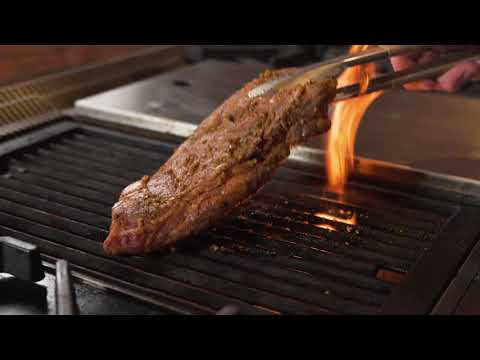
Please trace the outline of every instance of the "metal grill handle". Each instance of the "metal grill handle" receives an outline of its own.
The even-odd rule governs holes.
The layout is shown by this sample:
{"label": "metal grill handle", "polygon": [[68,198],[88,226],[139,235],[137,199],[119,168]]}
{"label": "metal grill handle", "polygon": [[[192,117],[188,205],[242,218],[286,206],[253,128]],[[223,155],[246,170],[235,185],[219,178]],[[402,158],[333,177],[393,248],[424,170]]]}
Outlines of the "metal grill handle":
{"label": "metal grill handle", "polygon": [[56,265],[55,297],[56,301],[56,315],[78,315],[78,309],[75,298],[76,300],[74,289],[72,285],[68,262],[64,260],[59,260]]}
{"label": "metal grill handle", "polygon": [[218,312],[217,313],[216,315],[225,316],[239,315],[239,310],[236,306],[232,305],[227,305]]}

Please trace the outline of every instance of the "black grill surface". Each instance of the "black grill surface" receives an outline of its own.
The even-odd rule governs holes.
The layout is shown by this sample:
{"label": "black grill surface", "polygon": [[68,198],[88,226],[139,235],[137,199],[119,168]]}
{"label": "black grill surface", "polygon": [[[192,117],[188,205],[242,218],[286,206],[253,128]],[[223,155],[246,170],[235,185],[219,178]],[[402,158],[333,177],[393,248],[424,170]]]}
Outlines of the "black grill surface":
{"label": "black grill surface", "polygon": [[[138,135],[127,135],[123,132],[67,122],[61,122],[43,131],[43,141],[23,147],[3,156],[3,172],[0,178],[0,234],[17,238],[38,245],[47,258],[64,258],[74,264],[76,270],[97,277],[130,295],[157,304],[162,311],[183,314],[212,314],[228,304],[236,305],[242,314],[379,314],[394,290],[409,280],[409,274],[435,244],[446,225],[459,212],[459,208],[449,203],[360,184],[353,184],[342,201],[324,191],[325,180],[321,172],[298,167],[290,161],[260,193],[217,228],[206,232],[190,243],[171,252],[144,257],[106,257],[101,246],[108,233],[111,209],[123,188],[146,174],[152,174],[167,160],[179,143],[166,138],[154,140]],[[352,225],[350,220],[355,213],[357,224]]]}

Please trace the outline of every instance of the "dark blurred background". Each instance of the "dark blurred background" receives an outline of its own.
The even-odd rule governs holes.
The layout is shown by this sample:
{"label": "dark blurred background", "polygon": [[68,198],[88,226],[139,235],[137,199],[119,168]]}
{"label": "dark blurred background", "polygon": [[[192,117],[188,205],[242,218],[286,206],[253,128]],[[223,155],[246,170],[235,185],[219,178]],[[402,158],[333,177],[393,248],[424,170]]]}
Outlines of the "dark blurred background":
{"label": "dark blurred background", "polygon": [[[42,75],[93,63],[128,54],[150,45],[0,45],[0,85],[26,80]],[[260,62],[273,68],[304,65],[304,64],[327,59],[343,54],[348,50],[348,46],[330,45],[185,45],[187,61],[193,63],[208,59],[215,59],[239,62]]]}
{"label": "dark blurred background", "polygon": [[264,63],[276,68],[280,67],[299,66],[309,62],[326,60],[343,54],[348,51],[349,46],[341,45],[187,45],[186,48],[187,55],[190,61],[197,62],[209,58],[241,62],[245,62],[256,61]]}
{"label": "dark blurred background", "polygon": [[145,45],[0,45],[0,85],[8,84],[19,81],[29,80],[37,76],[73,68],[83,65],[99,62],[119,56],[125,55],[146,47]]}

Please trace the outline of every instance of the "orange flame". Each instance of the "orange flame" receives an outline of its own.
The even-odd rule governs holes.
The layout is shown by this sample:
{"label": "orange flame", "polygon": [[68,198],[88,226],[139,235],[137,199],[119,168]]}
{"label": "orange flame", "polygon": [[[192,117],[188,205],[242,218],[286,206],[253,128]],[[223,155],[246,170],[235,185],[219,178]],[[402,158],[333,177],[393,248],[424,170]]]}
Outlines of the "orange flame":
{"label": "orange flame", "polygon": [[[370,106],[383,92],[379,91],[374,93],[361,96],[357,98],[341,102],[335,105],[332,118],[332,126],[328,140],[326,156],[326,164],[329,189],[334,192],[342,195],[350,173],[354,166],[354,152],[356,136],[361,120]],[[360,90],[362,94],[368,89],[370,80],[376,73],[376,67],[374,63],[352,67],[346,70],[339,78],[339,87],[349,86],[356,83],[360,83]],[[374,45],[353,45],[349,53],[353,54],[367,50]]]}
{"label": "orange flame", "polygon": [[317,224],[313,226],[315,226],[315,227],[326,230],[332,232],[336,232],[337,230],[334,226],[326,224]]}
{"label": "orange flame", "polygon": [[[340,210],[338,214],[334,214],[332,211],[324,212],[319,212],[312,214],[320,220],[325,220],[330,221],[335,223],[339,223],[347,225],[357,225],[357,215],[353,212],[348,211]],[[338,231],[335,225],[327,224],[322,222],[313,226],[330,231]]]}
{"label": "orange flame", "polygon": [[317,218],[328,220],[335,222],[337,222],[349,225],[356,225],[357,221],[357,219],[356,214],[353,214],[351,218],[347,219],[348,218],[344,218],[330,214],[321,212],[314,214]]}

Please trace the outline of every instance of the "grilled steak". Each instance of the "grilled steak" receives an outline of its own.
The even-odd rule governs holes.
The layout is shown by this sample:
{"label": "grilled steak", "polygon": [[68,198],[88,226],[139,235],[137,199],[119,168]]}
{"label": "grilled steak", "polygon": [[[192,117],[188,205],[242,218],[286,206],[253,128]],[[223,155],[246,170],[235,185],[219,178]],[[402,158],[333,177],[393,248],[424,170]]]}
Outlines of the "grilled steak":
{"label": "grilled steak", "polygon": [[104,244],[105,251],[112,255],[149,253],[171,246],[180,240],[195,235],[226,217],[233,209],[253,195],[272,177],[275,170],[289,156],[291,147],[303,143],[309,138],[327,131],[330,125],[327,115],[328,103],[335,97],[336,81],[313,82],[253,99],[248,98],[247,93],[256,86],[293,70],[283,70],[274,72],[267,72],[235,94],[207,118],[196,131],[153,176],[147,176],[126,188],[121,195],[119,202],[113,206],[110,234]]}

